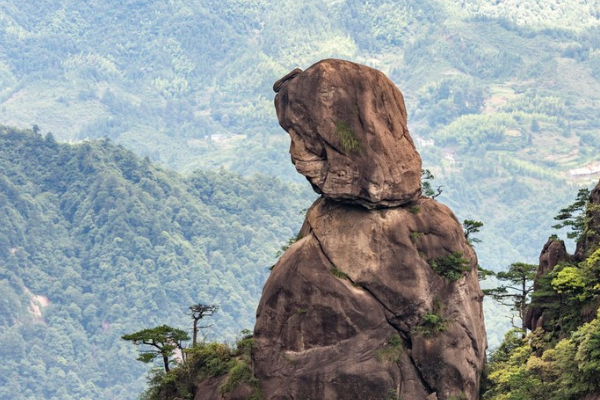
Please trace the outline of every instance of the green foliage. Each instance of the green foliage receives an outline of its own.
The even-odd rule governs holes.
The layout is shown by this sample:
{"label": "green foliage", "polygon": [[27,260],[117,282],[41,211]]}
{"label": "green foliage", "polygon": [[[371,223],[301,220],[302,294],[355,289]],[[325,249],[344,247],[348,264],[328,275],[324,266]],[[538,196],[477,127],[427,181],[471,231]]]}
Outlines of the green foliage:
{"label": "green foliage", "polygon": [[556,292],[560,294],[567,294],[571,297],[575,297],[579,301],[585,301],[585,296],[583,292],[586,285],[586,280],[581,269],[571,266],[566,266],[557,272],[555,276],[551,281],[551,285]]}
{"label": "green foliage", "polygon": [[169,372],[169,357],[174,355],[176,349],[183,350],[183,342],[191,339],[185,331],[165,325],[162,325],[157,327],[149,329],[145,329],[131,334],[124,335],[120,338],[126,341],[130,341],[136,345],[141,345],[150,346],[151,350],[146,350],[139,355],[138,360],[147,363],[151,362],[157,357],[163,357],[165,372]]}
{"label": "green foliage", "polygon": [[565,227],[570,227],[572,231],[567,233],[567,237],[579,241],[581,238],[585,228],[585,210],[589,200],[590,191],[586,188],[581,188],[578,193],[575,202],[560,210],[558,215],[554,219],[562,222],[552,226],[555,229],[561,229]]}
{"label": "green foliage", "polygon": [[[401,4],[392,0],[302,3],[302,12],[279,13],[280,4],[267,0],[246,2],[223,0],[158,2],[150,0],[114,3],[61,0],[3,8],[8,24],[2,33],[4,46],[0,61],[0,114],[3,120],[28,128],[34,122],[60,140],[108,137],[162,164],[188,173],[199,166],[218,170],[221,165],[249,175],[258,171],[301,181],[289,162],[287,139],[275,122],[270,84],[297,65],[305,68],[317,59],[332,57],[360,60],[385,71],[403,90],[414,131],[436,141],[436,145],[419,150],[446,188],[446,201],[458,215],[486,216],[485,242],[477,250],[481,262],[495,271],[515,259],[534,260],[550,230],[545,226],[552,209],[558,209],[575,185],[564,171],[587,165],[598,152],[599,123],[592,106],[599,77],[597,6],[591,2],[468,0],[460,3],[410,0]],[[49,278],[61,276],[55,268],[70,270],[85,279],[116,279],[115,290],[98,296],[95,282],[89,289],[75,281],[69,286],[86,298],[80,319],[75,308],[62,318],[67,302],[53,295],[52,306],[61,306],[47,326],[31,330],[39,348],[53,336],[65,337],[77,348],[92,349],[101,326],[108,327],[115,343],[123,324],[135,329],[164,320],[158,313],[162,286],[167,305],[190,284],[169,279],[164,265],[189,265],[191,270],[173,273],[201,286],[177,305],[186,307],[200,297],[220,302],[232,292],[239,298],[217,321],[234,333],[239,320],[251,321],[259,290],[242,291],[235,283],[243,277],[260,289],[264,276],[249,266],[271,266],[273,253],[301,222],[287,221],[295,215],[277,206],[283,189],[288,205],[311,196],[306,190],[290,195],[287,185],[270,188],[270,178],[246,179],[221,171],[198,174],[210,183],[198,190],[213,219],[198,219],[193,234],[188,227],[170,228],[162,250],[156,243],[153,229],[149,240],[154,251],[136,251],[131,239],[145,236],[141,230],[173,221],[169,211],[148,206],[147,215],[129,214],[116,224],[84,225],[91,233],[89,258],[80,248],[81,231],[70,238],[63,218],[55,222],[55,204],[74,208],[72,227],[88,216],[74,197],[35,192],[35,181],[18,200],[47,205],[29,209],[42,224],[32,222],[22,230],[25,214],[15,213],[12,202],[2,221],[10,242],[25,243],[23,233],[39,227],[45,234],[26,235],[31,242],[16,251],[4,265],[20,265],[14,274],[2,274],[7,302],[1,318],[7,321],[6,338],[23,337],[12,321],[23,321],[27,302],[18,279],[35,284],[42,295],[50,285],[35,279],[21,266],[51,265]],[[6,361],[2,374],[8,383],[0,385],[0,396],[18,400],[29,398],[134,398],[136,389],[122,389],[109,374],[89,372],[97,361],[70,363],[66,369],[43,357],[31,357],[29,345],[23,356],[1,354],[1,358],[13,360],[19,368]],[[152,291],[147,295],[125,295],[118,288],[126,266],[137,272],[129,280]],[[62,371],[76,373],[81,384],[68,395],[55,378]],[[123,362],[113,369],[119,381],[139,381]],[[147,317],[127,317],[137,302],[153,308]],[[110,249],[116,226],[135,232]],[[23,360],[40,359],[47,373],[36,376]],[[98,258],[105,253],[104,265],[79,261]],[[535,118],[544,135],[529,132]],[[228,283],[223,293],[209,289],[224,281]],[[60,279],[54,292],[63,293],[67,287]],[[457,163],[447,162],[445,151],[451,151]],[[96,350],[77,353],[89,360]],[[186,248],[202,249],[189,257]],[[113,299],[126,299],[122,309],[116,303]],[[182,249],[175,257],[169,246]],[[129,264],[114,262],[121,255]],[[235,229],[235,222],[251,229]],[[150,254],[139,261],[134,254]],[[488,334],[492,340],[502,328]],[[166,190],[166,198],[179,197]],[[177,314],[168,323],[179,323]],[[107,265],[119,270],[114,276]],[[155,263],[141,267],[146,259]],[[454,146],[450,133],[458,137]],[[108,339],[99,345],[110,347]],[[94,388],[82,389],[89,382]]]}
{"label": "green foliage", "polygon": [[431,312],[425,313],[422,318],[422,324],[414,328],[415,331],[421,333],[425,336],[432,336],[438,333],[446,331],[447,328],[448,320],[439,314],[442,311],[439,307]]}
{"label": "green foliage", "polygon": [[523,335],[526,333],[525,320],[526,309],[529,304],[530,295],[533,290],[533,283],[538,267],[537,265],[517,262],[510,265],[507,271],[502,271],[495,274],[496,278],[504,284],[492,289],[487,289],[483,290],[484,294],[490,296],[496,301],[506,306],[511,307],[511,310],[515,311],[522,322],[521,330]]}
{"label": "green foliage", "polygon": [[480,280],[481,281],[486,279],[491,276],[495,276],[496,273],[494,271],[487,269],[484,268],[479,265],[477,266],[478,276],[478,280]]}
{"label": "green foliage", "polygon": [[463,220],[463,226],[465,238],[470,245],[481,242],[481,240],[477,238],[473,238],[471,235],[479,232],[481,227],[483,227],[484,223],[480,221],[470,220]]}
{"label": "green foliage", "polygon": [[417,239],[424,237],[426,235],[422,232],[411,232],[410,234],[410,238],[413,243],[414,243],[418,240]]}
{"label": "green foliage", "polygon": [[331,274],[340,279],[349,280],[349,278],[348,274],[345,273],[337,268],[336,266],[332,265],[331,264],[330,270]]}
{"label": "green foliage", "polygon": [[302,238],[299,234],[289,238],[287,242],[283,245],[281,247],[274,256],[277,258],[281,257],[287,250],[290,246]]}
{"label": "green foliage", "polygon": [[222,384],[218,387],[219,393],[223,395],[230,392],[241,384],[248,384],[253,391],[249,400],[259,400],[263,397],[258,385],[258,381],[251,371],[251,354],[253,343],[253,338],[247,331],[243,331],[243,337],[238,340],[234,348],[222,343],[212,342],[202,342],[195,346],[185,350],[185,361],[167,373],[155,373],[149,382],[149,386],[141,400],[176,400],[182,398],[193,398],[199,383],[212,377],[223,377]]}
{"label": "green foliage", "polygon": [[[108,141],[90,142],[73,145],[61,144],[30,132],[0,127],[0,295],[0,343],[13,343],[0,348],[0,375],[11,381],[0,382],[0,398],[59,398],[67,400],[111,397],[133,400],[142,389],[145,366],[135,361],[137,350],[119,338],[144,327],[162,325],[191,327],[188,306],[201,299],[220,304],[222,310],[211,319],[216,329],[203,330],[204,334],[232,340],[240,327],[253,325],[255,310],[267,272],[263,266],[273,264],[273,255],[282,242],[300,227],[303,218],[298,213],[311,200],[308,191],[270,177],[258,176],[247,178],[225,171],[197,172],[186,177],[167,171]],[[47,298],[49,306],[39,305],[39,317],[27,310],[32,300],[45,304]],[[66,374],[72,383],[67,394],[60,383]],[[13,396],[15,384],[25,389],[22,395]]]}
{"label": "green foliage", "polygon": [[399,394],[398,394],[396,389],[389,389],[388,394],[386,398],[386,400],[398,400],[399,398]]}
{"label": "green foliage", "polygon": [[600,328],[599,318],[576,329],[569,338],[562,339],[551,348],[545,350],[541,356],[536,355],[526,340],[519,345],[518,332],[510,333],[506,338],[502,346],[491,355],[489,365],[491,386],[486,389],[483,399],[499,400],[504,399],[561,400],[579,399],[597,391],[597,383],[600,376]]}
{"label": "green foliage", "polygon": [[341,146],[344,152],[356,154],[360,154],[362,150],[362,145],[360,141],[357,137],[355,132],[343,121],[339,121],[335,123],[336,131],[335,131],[337,136],[340,140]]}
{"label": "green foliage", "polygon": [[[488,380],[483,399],[499,400],[510,399],[557,400],[577,400],[592,394],[597,394],[600,375],[600,313],[598,309],[599,281],[597,270],[598,248],[577,264],[566,262],[556,265],[553,270],[536,278],[536,288],[532,295],[532,307],[543,313],[543,328],[538,328],[519,344],[516,331],[507,335],[503,343],[490,358]],[[516,263],[505,273],[496,274],[514,284],[524,292],[515,294],[520,296],[515,303],[515,308],[523,305],[528,280],[533,280],[535,268],[526,264]],[[562,212],[569,213],[584,206],[589,195],[580,190],[581,205],[570,206]],[[586,235],[596,235],[596,226],[585,224]]]}
{"label": "green foliage", "polygon": [[392,335],[388,340],[385,346],[381,349],[376,352],[376,358],[381,362],[392,362],[394,363],[399,361],[401,356],[404,351],[404,347],[401,339],[399,335]]}
{"label": "green foliage", "polygon": [[226,381],[219,388],[219,392],[223,395],[230,392],[241,383],[246,383],[254,387],[255,392],[248,400],[257,400],[262,398],[258,390],[259,382],[253,374],[247,361],[238,361],[229,371]]}
{"label": "green foliage", "polygon": [[463,252],[455,251],[447,256],[443,257],[429,259],[428,262],[430,266],[435,272],[451,281],[456,281],[464,277],[464,273],[471,271],[469,260],[463,258]]}
{"label": "green foliage", "polygon": [[[424,196],[431,197],[435,195],[435,191],[433,189],[431,185],[431,181],[434,179],[434,175],[427,169],[421,169],[421,182],[422,192]],[[413,212],[415,215],[416,213],[417,212]]]}

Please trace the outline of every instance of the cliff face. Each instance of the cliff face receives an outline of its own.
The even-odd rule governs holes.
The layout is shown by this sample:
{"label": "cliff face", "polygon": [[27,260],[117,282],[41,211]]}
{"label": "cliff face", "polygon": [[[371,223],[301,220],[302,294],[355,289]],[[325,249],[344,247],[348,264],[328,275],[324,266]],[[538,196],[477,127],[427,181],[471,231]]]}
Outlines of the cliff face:
{"label": "cliff face", "polygon": [[292,137],[291,154],[295,166],[322,196],[309,210],[297,242],[290,247],[275,266],[265,286],[258,310],[254,335],[256,344],[253,354],[255,372],[267,399],[401,399],[405,400],[477,398],[480,374],[484,364],[486,341],[475,253],[465,239],[460,223],[446,206],[420,195],[421,162],[406,127],[406,111],[401,93],[383,74],[370,68],[339,60],[324,60],[305,71],[295,70],[276,83],[276,108],[281,125]]}

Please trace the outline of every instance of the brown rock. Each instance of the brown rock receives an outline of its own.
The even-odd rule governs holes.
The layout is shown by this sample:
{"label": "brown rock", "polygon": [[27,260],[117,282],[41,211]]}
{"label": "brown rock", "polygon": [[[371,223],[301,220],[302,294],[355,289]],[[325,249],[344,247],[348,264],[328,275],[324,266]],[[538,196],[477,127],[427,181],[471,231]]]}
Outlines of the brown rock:
{"label": "brown rock", "polygon": [[384,74],[371,68],[346,61],[329,59],[321,61],[301,73],[296,69],[275,84],[274,89],[278,92],[275,98],[275,104],[280,124],[289,134],[292,140],[290,151],[293,162],[298,172],[306,176],[317,192],[335,200],[359,204],[368,208],[398,206],[418,198],[420,191],[421,160],[407,129],[407,114],[402,94]]}
{"label": "brown rock", "polygon": [[[482,297],[477,278],[477,259],[471,247],[466,243],[461,226],[448,208],[430,199],[423,198],[410,207],[370,210],[325,199],[318,200],[309,211],[301,234],[305,236],[290,248],[276,265],[264,289],[258,311],[255,330],[256,348],[254,354],[255,370],[267,399],[384,399],[394,393],[404,400],[445,399],[464,394],[468,400],[476,400],[485,356],[486,342],[482,310]],[[431,270],[427,260],[446,256],[456,251],[462,253],[470,268],[461,279],[452,282]],[[438,331],[428,325],[425,318],[434,314],[443,317],[445,329]]]}
{"label": "brown rock", "polygon": [[223,395],[220,393],[219,388],[226,380],[228,376],[222,376],[220,377],[212,377],[203,381],[197,386],[194,400],[247,400],[252,394],[253,390],[249,385],[243,382],[234,387],[232,391]]}
{"label": "brown rock", "polygon": [[[563,241],[552,238],[550,238],[544,246],[539,258],[539,265],[534,282],[534,292],[540,289],[539,282],[540,278],[553,270],[555,266],[564,261],[570,258]],[[542,308],[530,306],[527,311],[525,318],[526,328],[533,331],[539,328],[544,328],[544,323],[550,320],[548,316],[544,316],[544,309]]]}

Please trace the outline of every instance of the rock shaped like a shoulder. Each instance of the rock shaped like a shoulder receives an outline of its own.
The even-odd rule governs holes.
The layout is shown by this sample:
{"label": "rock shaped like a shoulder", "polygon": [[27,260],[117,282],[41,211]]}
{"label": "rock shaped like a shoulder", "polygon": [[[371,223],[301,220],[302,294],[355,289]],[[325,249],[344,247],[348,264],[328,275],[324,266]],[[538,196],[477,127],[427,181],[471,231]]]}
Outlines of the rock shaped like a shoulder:
{"label": "rock shaped like a shoulder", "polygon": [[[303,399],[308,400],[372,399],[401,398],[405,400],[447,400],[461,398],[473,400],[478,398],[480,373],[483,369],[487,344],[483,320],[482,293],[479,287],[476,255],[466,240],[460,224],[450,209],[431,199],[421,198],[413,206],[371,210],[321,198],[309,210],[298,241],[289,248],[275,266],[264,288],[257,314],[255,330],[254,368],[267,400]],[[452,279],[432,267],[434,261],[448,265],[457,263],[457,254],[461,273]]]}
{"label": "rock shaped like a shoulder", "polygon": [[421,160],[407,129],[407,112],[402,94],[384,74],[374,69],[348,61],[329,59],[315,64],[303,72],[296,70],[278,82],[275,104],[280,125],[290,134],[292,141],[290,151],[295,168],[310,181],[315,191],[335,200],[358,204],[371,208],[398,206],[417,199],[420,193]]}

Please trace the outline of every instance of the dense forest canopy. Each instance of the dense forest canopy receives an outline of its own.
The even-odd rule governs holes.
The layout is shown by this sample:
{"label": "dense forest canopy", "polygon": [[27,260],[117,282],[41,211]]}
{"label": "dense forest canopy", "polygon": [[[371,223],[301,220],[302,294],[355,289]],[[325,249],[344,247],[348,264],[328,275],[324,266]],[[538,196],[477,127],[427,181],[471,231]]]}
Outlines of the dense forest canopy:
{"label": "dense forest canopy", "polygon": [[189,330],[193,319],[186,313],[190,305],[204,301],[222,305],[212,319],[214,327],[200,333],[212,339],[232,340],[241,329],[252,328],[259,292],[283,238],[292,236],[300,226],[303,209],[312,195],[295,185],[258,175],[246,179],[228,172],[197,172],[186,178],[165,170],[106,140],[75,145],[58,144],[51,135],[43,136],[30,132],[0,127],[0,325],[0,359],[0,399],[51,399],[134,398],[141,387],[143,368],[133,363],[135,353],[119,339],[124,334],[154,324],[168,323]]}

